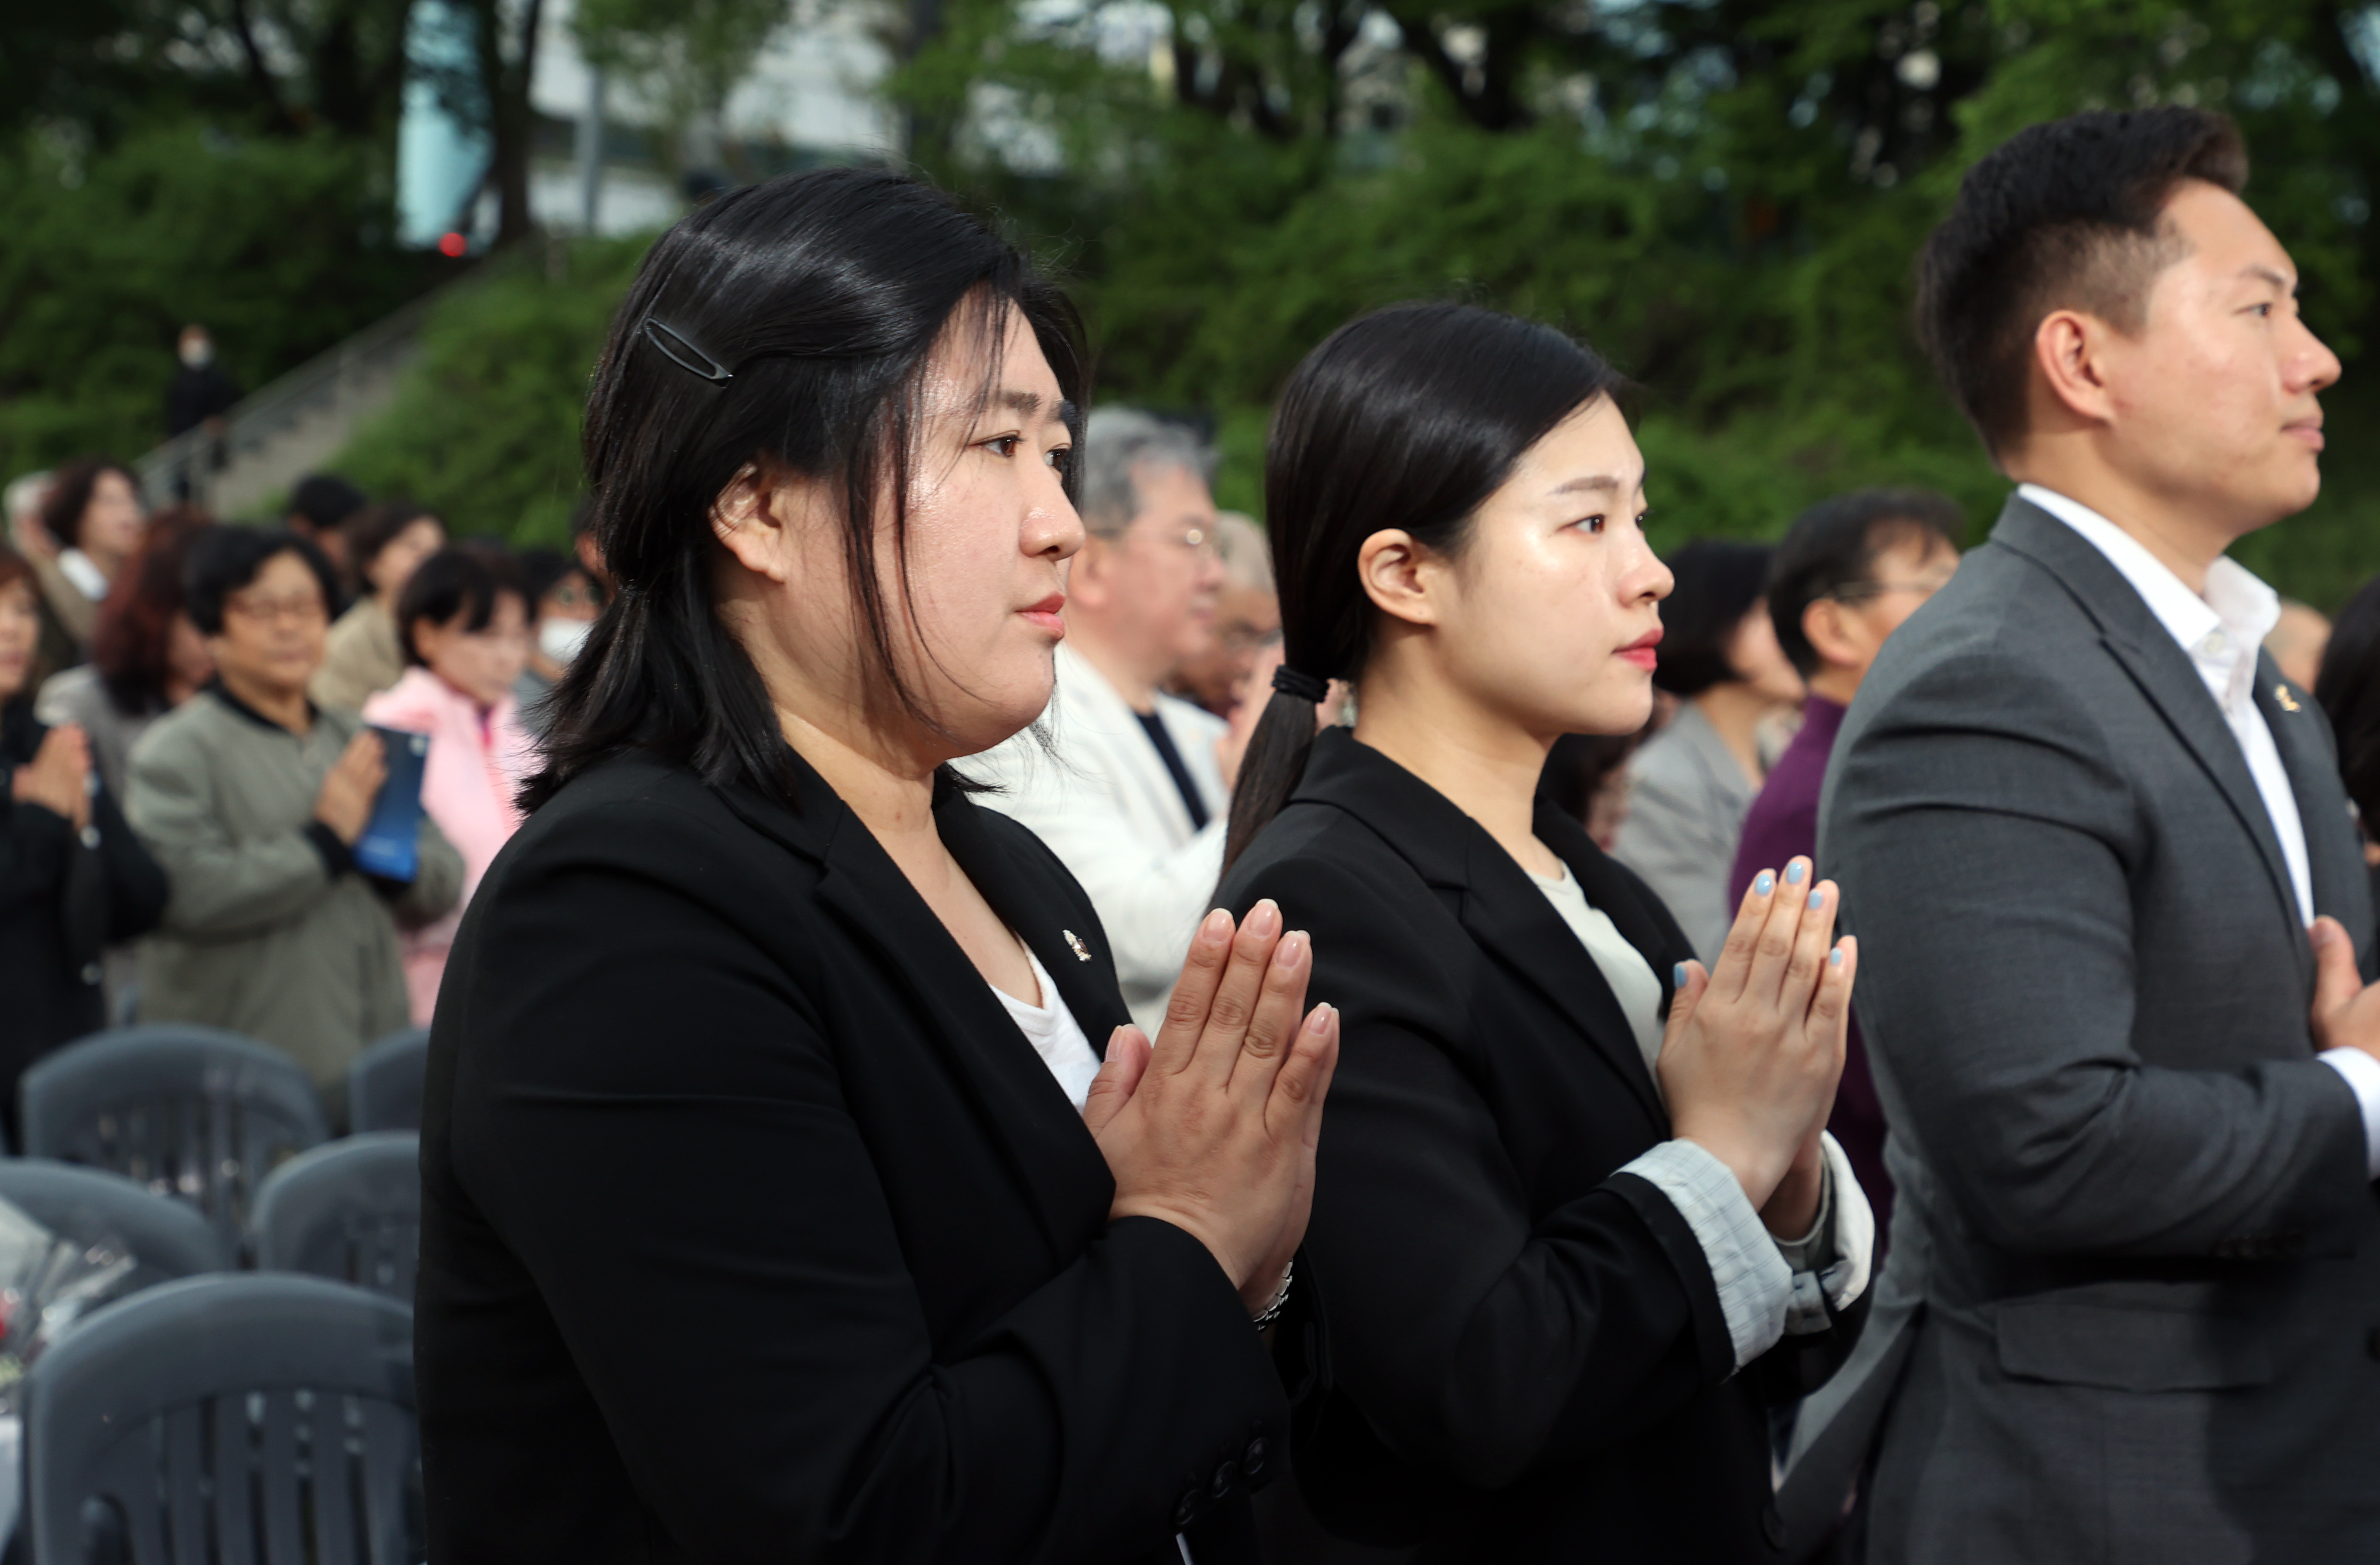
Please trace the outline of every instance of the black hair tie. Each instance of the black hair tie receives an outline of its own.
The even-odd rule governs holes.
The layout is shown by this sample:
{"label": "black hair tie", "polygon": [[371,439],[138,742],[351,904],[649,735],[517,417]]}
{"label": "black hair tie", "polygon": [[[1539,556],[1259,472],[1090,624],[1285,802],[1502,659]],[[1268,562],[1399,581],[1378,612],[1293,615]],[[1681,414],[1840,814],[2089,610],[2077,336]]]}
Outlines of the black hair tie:
{"label": "black hair tie", "polygon": [[1283,663],[1273,672],[1271,682],[1273,690],[1309,703],[1319,703],[1327,698],[1329,694],[1328,682]]}

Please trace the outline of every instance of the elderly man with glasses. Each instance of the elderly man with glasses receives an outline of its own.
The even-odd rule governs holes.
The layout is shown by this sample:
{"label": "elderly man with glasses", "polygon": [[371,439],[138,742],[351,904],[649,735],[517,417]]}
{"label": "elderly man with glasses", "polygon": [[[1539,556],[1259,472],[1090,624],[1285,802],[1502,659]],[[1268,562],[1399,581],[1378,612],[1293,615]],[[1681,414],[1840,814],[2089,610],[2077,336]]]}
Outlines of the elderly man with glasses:
{"label": "elderly man with glasses", "polygon": [[1208,484],[1212,455],[1187,429],[1132,409],[1109,408],[1091,415],[1079,450],[1081,510],[1088,539],[1071,564],[1052,702],[1040,722],[994,750],[960,764],[962,772],[999,788],[981,801],[1028,826],[1051,848],[1093,900],[1134,1019],[1153,1035],[1199,918],[1208,911],[1220,872],[1230,788],[1240,748],[1223,720],[1162,690],[1180,668],[1211,649],[1225,568],[1217,544],[1218,513]]}

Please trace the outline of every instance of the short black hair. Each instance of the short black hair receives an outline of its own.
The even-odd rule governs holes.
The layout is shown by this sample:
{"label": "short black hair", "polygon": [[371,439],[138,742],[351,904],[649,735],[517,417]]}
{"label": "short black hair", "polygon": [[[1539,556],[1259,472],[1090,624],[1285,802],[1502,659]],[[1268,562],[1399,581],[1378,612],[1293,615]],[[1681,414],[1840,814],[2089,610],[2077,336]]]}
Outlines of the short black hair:
{"label": "short black hair", "polygon": [[1742,677],[1729,659],[1729,646],[1744,620],[1763,601],[1774,551],[1765,543],[1705,538],[1684,544],[1665,561],[1676,579],[1673,592],[1659,604],[1664,633],[1653,682],[1659,689],[1681,698],[1692,698],[1718,685]]}
{"label": "short black hair", "polygon": [[1803,623],[1809,605],[1871,581],[1876,555],[1908,538],[1925,537],[1957,550],[1964,536],[1965,517],[1954,502],[1929,490],[1880,488],[1857,491],[1821,501],[1797,518],[1777,548],[1767,589],[1768,608],[1780,648],[1805,680],[1819,670],[1822,661],[1807,637]]}
{"label": "short black hair", "polygon": [[481,546],[464,545],[442,550],[423,562],[400,591],[394,617],[402,651],[408,665],[422,665],[426,661],[416,646],[413,628],[423,620],[444,626],[467,613],[466,631],[480,631],[490,625],[500,599],[507,593],[522,597],[525,611],[529,605],[520,582],[502,554]]}
{"label": "short black hair", "polygon": [[350,482],[334,475],[316,474],[303,479],[292,492],[287,510],[292,516],[301,517],[319,533],[337,528],[369,503],[364,493]]}
{"label": "short black hair", "polygon": [[573,574],[584,575],[584,568],[574,557],[550,548],[533,547],[519,552],[513,559],[513,569],[533,618],[536,606],[555,586]]}
{"label": "short black hair", "polygon": [[185,570],[185,612],[202,635],[215,636],[223,633],[225,603],[228,597],[252,584],[271,559],[285,552],[297,554],[309,567],[322,589],[326,616],[338,601],[336,577],[327,559],[314,543],[293,531],[234,526],[211,527],[193,542]]}
{"label": "short black hair", "polygon": [[381,552],[415,521],[425,519],[443,525],[443,519],[431,508],[399,498],[361,508],[344,521],[341,529],[346,540],[350,567],[361,580]]}
{"label": "short black hair", "polygon": [[1953,211],[1929,236],[1917,264],[1916,331],[1956,403],[1995,454],[2017,443],[2024,432],[2030,354],[2038,322],[2054,309],[2085,309],[2127,333],[2139,330],[2150,283],[2179,253],[2162,212],[2176,186],[2195,178],[2236,193],[2246,184],[2249,160],[2236,127],[2227,116],[2201,109],[2167,105],[2137,111],[2083,113],[2022,130],[1980,161],[1964,176]]}

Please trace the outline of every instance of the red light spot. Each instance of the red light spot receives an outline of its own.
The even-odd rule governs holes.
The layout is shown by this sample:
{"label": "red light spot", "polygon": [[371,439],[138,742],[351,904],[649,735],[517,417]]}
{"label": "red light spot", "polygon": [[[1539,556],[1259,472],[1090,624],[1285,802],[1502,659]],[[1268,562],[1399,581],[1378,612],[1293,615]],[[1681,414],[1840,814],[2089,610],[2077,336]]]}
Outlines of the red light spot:
{"label": "red light spot", "polygon": [[448,232],[438,239],[437,248],[442,254],[451,258],[459,258],[465,254],[469,244],[466,236],[459,232]]}

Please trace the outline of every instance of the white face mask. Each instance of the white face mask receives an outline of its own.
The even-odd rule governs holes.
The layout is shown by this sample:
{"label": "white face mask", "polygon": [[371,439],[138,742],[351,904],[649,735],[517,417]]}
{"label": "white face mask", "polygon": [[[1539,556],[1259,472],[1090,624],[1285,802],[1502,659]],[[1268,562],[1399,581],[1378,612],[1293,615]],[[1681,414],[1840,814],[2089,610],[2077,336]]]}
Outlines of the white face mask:
{"label": "white face mask", "polygon": [[544,656],[554,663],[566,666],[574,660],[586,640],[592,625],[592,621],[548,618],[540,624],[538,635],[540,649]]}
{"label": "white face mask", "polygon": [[178,351],[181,360],[189,368],[203,368],[212,360],[213,353],[211,341],[204,338],[191,338],[180,343]]}

